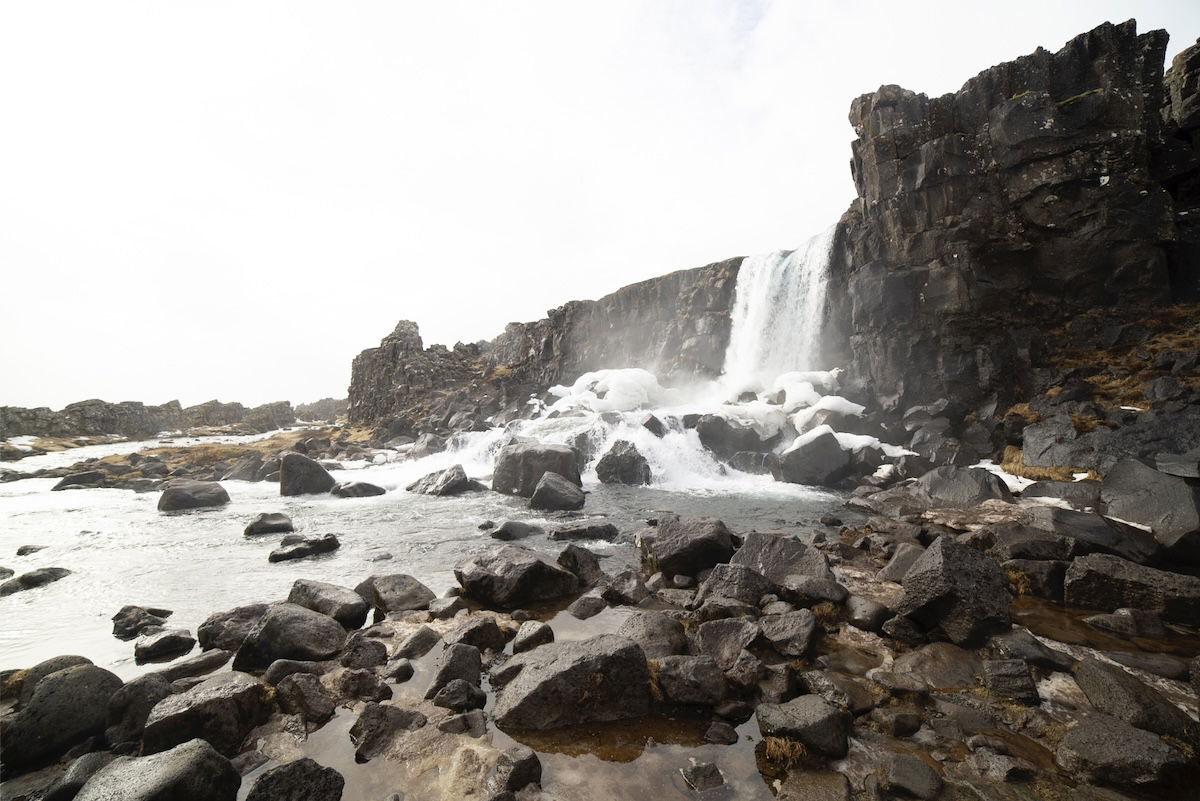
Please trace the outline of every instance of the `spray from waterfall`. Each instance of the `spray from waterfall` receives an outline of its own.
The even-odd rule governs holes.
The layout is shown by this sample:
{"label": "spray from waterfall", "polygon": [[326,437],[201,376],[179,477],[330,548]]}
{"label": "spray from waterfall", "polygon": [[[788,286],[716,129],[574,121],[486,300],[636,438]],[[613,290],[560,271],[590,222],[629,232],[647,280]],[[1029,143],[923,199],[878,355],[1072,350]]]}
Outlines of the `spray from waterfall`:
{"label": "spray from waterfall", "polygon": [[745,390],[758,391],[768,387],[776,377],[786,373],[819,369],[820,335],[823,323],[829,265],[836,227],[832,226],[795,251],[781,251],[746,258],[740,267],[731,316],[731,335],[724,362],[724,385],[733,396]]}

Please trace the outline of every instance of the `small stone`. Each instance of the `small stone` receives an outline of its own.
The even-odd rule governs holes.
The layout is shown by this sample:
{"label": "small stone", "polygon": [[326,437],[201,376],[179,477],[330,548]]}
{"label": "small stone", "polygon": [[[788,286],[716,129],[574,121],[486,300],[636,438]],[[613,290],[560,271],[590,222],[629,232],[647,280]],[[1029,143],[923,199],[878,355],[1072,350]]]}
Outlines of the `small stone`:
{"label": "small stone", "polygon": [[716,765],[710,762],[698,762],[693,759],[690,765],[679,770],[684,779],[695,792],[702,792],[724,784],[724,777]]}

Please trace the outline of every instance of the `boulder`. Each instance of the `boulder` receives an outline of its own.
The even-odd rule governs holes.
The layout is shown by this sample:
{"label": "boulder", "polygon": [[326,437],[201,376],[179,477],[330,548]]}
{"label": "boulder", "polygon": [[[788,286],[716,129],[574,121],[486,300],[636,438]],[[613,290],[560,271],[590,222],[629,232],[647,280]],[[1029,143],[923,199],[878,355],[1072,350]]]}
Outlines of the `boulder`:
{"label": "boulder", "polygon": [[421,494],[440,496],[451,496],[461,494],[474,488],[473,482],[468,478],[462,465],[457,464],[445,469],[429,473],[406,487],[406,491]]}
{"label": "boulder", "polygon": [[534,620],[529,620],[522,623],[513,641],[513,654],[524,652],[554,641],[553,629],[547,624]]}
{"label": "boulder", "polygon": [[909,754],[888,753],[883,759],[878,773],[880,786],[888,793],[888,797],[911,797],[928,801],[936,797],[941,791],[943,783],[938,773],[923,760]]}
{"label": "boulder", "polygon": [[762,735],[798,739],[807,747],[825,756],[837,759],[845,756],[848,749],[848,738],[852,720],[850,712],[834,705],[816,695],[805,695],[783,704],[760,704],[755,712]]}
{"label": "boulder", "polygon": [[357,668],[351,668],[342,672],[337,678],[334,688],[339,698],[351,700],[360,700],[376,702],[387,700],[393,698],[393,691],[383,680],[370,670]]}
{"label": "boulder", "polygon": [[374,668],[384,665],[388,659],[388,648],[378,640],[360,636],[352,636],[338,658],[339,664],[345,667],[355,669]]}
{"label": "boulder", "polygon": [[940,536],[915,562],[902,579],[904,593],[895,610],[897,614],[910,618],[928,629],[939,628],[954,644],[972,643],[997,630],[1007,630],[1011,623],[1009,608],[1012,600],[1007,580],[998,564],[983,554],[946,536]]}
{"label": "boulder", "polygon": [[587,640],[553,643],[515,656],[506,663],[505,670],[511,677],[498,692],[493,713],[497,725],[508,728],[542,730],[577,724],[622,720],[644,716],[650,709],[650,677],[645,656],[640,647],[630,640],[613,635],[601,635]]}
{"label": "boulder", "polygon": [[650,592],[641,579],[639,572],[634,569],[625,569],[609,580],[600,595],[604,600],[613,605],[621,605],[636,606],[650,597]]}
{"label": "boulder", "polygon": [[545,533],[540,527],[519,521],[510,520],[504,522],[489,532],[491,538],[504,541],[511,541]]}
{"label": "boulder", "polygon": [[531,785],[540,785],[542,774],[542,766],[535,752],[528,747],[517,745],[506,749],[499,755],[494,772],[490,779],[489,785],[499,793],[515,793]]}
{"label": "boulder", "polygon": [[945,642],[938,642],[925,645],[897,657],[893,664],[892,671],[918,680],[933,689],[942,690],[973,688],[978,686],[977,675],[982,672],[982,662],[974,653]]}
{"label": "boulder", "polygon": [[251,482],[258,481],[263,464],[262,456],[257,453],[252,453],[241,458],[227,471],[221,477],[221,481],[234,480]]}
{"label": "boulder", "polygon": [[502,448],[495,458],[492,485],[492,490],[505,494],[513,494],[528,498],[532,496],[543,475],[548,472],[556,473],[570,483],[581,487],[576,451],[565,445],[527,441],[516,441]]}
{"label": "boulder", "polygon": [[291,603],[284,602],[272,605],[247,635],[238,650],[233,664],[234,670],[247,670],[264,669],[277,659],[291,659],[303,661],[318,661],[331,658],[340,651],[346,641],[346,630],[331,617]]}
{"label": "boulder", "polygon": [[746,535],[742,545],[728,562],[751,568],[772,582],[778,583],[790,575],[804,575],[828,579],[834,578],[826,557],[821,551],[787,535],[755,531]]}
{"label": "boulder", "polygon": [[463,589],[464,594],[486,605],[509,609],[532,603],[556,599],[576,592],[580,581],[574,574],[552,562],[542,555],[521,546],[506,545],[472,557],[455,566],[455,575]]}
{"label": "boulder", "polygon": [[1155,569],[1107,554],[1092,554],[1076,558],[1067,570],[1064,586],[1064,599],[1067,605],[1110,612],[1122,607],[1131,607],[1159,614],[1166,621],[1190,625],[1200,618],[1200,578]]}
{"label": "boulder", "polygon": [[722,415],[708,414],[702,416],[696,421],[695,428],[702,445],[723,461],[729,461],[737,452],[763,452],[771,450],[778,437],[767,440],[762,439],[752,425],[738,420],[732,420]]}
{"label": "boulder", "polygon": [[300,537],[289,544],[274,550],[269,554],[268,561],[272,563],[294,560],[331,552],[340,548],[340,540],[332,533],[313,537]]}
{"label": "boulder", "polygon": [[660,516],[655,532],[643,536],[642,546],[644,556],[654,571],[669,575],[679,574],[692,576],[719,563],[728,562],[734,553],[732,535],[723,522],[712,517],[681,517],[671,514]]}
{"label": "boulder", "polygon": [[964,468],[947,465],[933,469],[918,479],[917,485],[930,499],[934,508],[971,509],[988,500],[1013,501],[1012,495],[1007,486],[999,477],[988,471],[980,468]]}
{"label": "boulder", "polygon": [[622,623],[616,632],[618,636],[631,640],[641,648],[648,659],[660,659],[669,656],[687,653],[688,640],[683,626],[679,621],[657,611],[639,610],[631,613]]}
{"label": "boulder", "polygon": [[483,690],[473,684],[462,679],[453,679],[438,691],[431,700],[434,705],[456,712],[463,712],[475,709],[481,709],[486,704],[487,696]]}
{"label": "boulder", "polygon": [[894,553],[885,566],[877,573],[877,578],[882,581],[900,582],[911,567],[925,552],[925,548],[914,543],[903,542],[898,544]]}
{"label": "boulder", "polygon": [[340,482],[334,485],[330,491],[334,496],[344,498],[356,498],[380,496],[386,493],[385,489],[376,485],[366,482],[353,481],[349,482]]}
{"label": "boulder", "polygon": [[365,623],[369,605],[357,592],[344,587],[308,579],[297,579],[293,584],[288,597],[289,602],[331,617],[347,629],[357,629]]}
{"label": "boulder", "polygon": [[59,567],[46,567],[30,571],[0,584],[0,597],[10,595],[20,591],[41,587],[59,580],[71,574],[70,570]]}
{"label": "boulder", "polygon": [[324,672],[320,662],[285,659],[280,659],[273,661],[263,674],[262,679],[268,684],[276,686],[287,677],[299,673],[304,673],[319,676]]}
{"label": "boulder", "polygon": [[430,602],[428,608],[430,616],[434,619],[441,620],[455,618],[460,612],[469,609],[463,597],[455,596],[453,597],[436,599]]}
{"label": "boulder", "polygon": [[144,635],[138,639],[134,647],[135,663],[140,664],[153,661],[163,661],[176,658],[189,652],[196,644],[196,640],[186,628],[171,628]]}
{"label": "boulder", "polygon": [[427,626],[422,626],[404,639],[397,647],[392,656],[396,658],[415,659],[425,655],[440,641],[441,637],[435,630]]}
{"label": "boulder", "polygon": [[1113,519],[1096,514],[1049,506],[1037,506],[1025,512],[1029,528],[1037,529],[1071,540],[1076,553],[1104,552],[1109,553],[1140,563],[1150,562],[1158,556],[1161,546],[1151,533]]}
{"label": "boulder", "polygon": [[167,483],[158,501],[157,507],[158,511],[173,511],[222,506],[230,501],[229,495],[219,483],[211,481],[198,481],[183,479],[174,479]]}
{"label": "boulder", "polygon": [[425,695],[426,701],[433,698],[447,685],[454,680],[462,680],[477,687],[480,683],[482,674],[482,658],[478,648],[464,644],[450,644],[445,647],[437,663],[433,677]]}
{"label": "boulder", "polygon": [[803,575],[788,575],[777,586],[778,595],[784,600],[799,606],[810,606],[827,601],[837,604],[843,603],[848,596],[848,590],[835,580]]}
{"label": "boulder", "polygon": [[246,797],[246,801],[341,801],[345,780],[337,770],[322,766],[310,758],[304,757],[267,770],[259,776]]}
{"label": "boulder", "polygon": [[213,672],[230,661],[234,655],[231,651],[210,650],[171,664],[160,669],[157,673],[172,682],[182,679],[191,678]]}
{"label": "boulder", "polygon": [[759,621],[759,627],[763,638],[783,656],[799,658],[806,655],[812,643],[816,625],[815,615],[808,609],[801,609],[796,611],[763,616]]}
{"label": "boulder", "polygon": [[41,801],[71,801],[75,797],[90,778],[113,761],[117,756],[110,752],[92,752],[73,760],[65,772],[49,787],[41,798]]}
{"label": "boulder", "polygon": [[698,654],[712,657],[721,668],[727,671],[732,669],[744,650],[752,644],[760,635],[759,625],[756,621],[746,618],[727,618],[705,622],[696,629],[694,648]]}
{"label": "boulder", "polygon": [[1160,544],[1171,551],[1171,555],[1191,561],[1200,561],[1200,490],[1182,478],[1167,475],[1136,460],[1123,458],[1105,476],[1101,491],[1101,498],[1107,514],[1119,519],[1149,527]]}
{"label": "boulder", "polygon": [[407,574],[390,574],[381,576],[371,576],[355,588],[356,593],[367,601],[382,614],[405,611],[426,609],[436,597],[435,593],[420,581]]}
{"label": "boulder", "polygon": [[266,721],[273,707],[270,691],[266,685],[251,675],[235,671],[211,678],[180,694],[168,696],[155,705],[147,718],[142,738],[142,753],[148,754],[160,752],[197,738],[207,741],[218,751],[228,756],[236,755],[249,732]]}
{"label": "boulder", "polygon": [[592,540],[612,542],[617,540],[619,536],[619,530],[612,523],[583,522],[555,528],[549,535],[549,539],[556,541]]}
{"label": "boulder", "polygon": [[583,508],[586,500],[585,494],[581,488],[558,473],[547,471],[538,482],[530,499],[530,508],[539,510],[558,511],[573,511]]}
{"label": "boulder", "polygon": [[721,597],[731,599],[757,608],[762,597],[774,591],[776,585],[753,568],[738,564],[717,564],[712,569],[707,578],[701,583],[693,603],[698,609],[708,598]]}
{"label": "boulder", "polygon": [[235,652],[269,609],[269,604],[250,604],[210,615],[197,629],[197,638],[203,650],[218,649]]}
{"label": "boulder", "polygon": [[335,487],[336,481],[322,465],[306,456],[292,451],[282,454],[279,471],[280,489],[281,496],[291,496],[327,493]]}
{"label": "boulder", "polygon": [[235,801],[241,782],[241,777],[228,759],[203,740],[194,739],[163,752],[139,758],[118,758],[92,776],[75,797],[75,801],[176,801]]}
{"label": "boulder", "polygon": [[244,528],[244,535],[251,536],[279,533],[289,533],[294,531],[293,522],[288,515],[281,513],[260,513]]}
{"label": "boulder", "polygon": [[992,695],[1003,698],[1009,698],[1024,704],[1033,705],[1040,703],[1040,697],[1027,663],[1021,659],[1001,659],[999,660],[984,660],[982,664],[985,687]]}
{"label": "boulder", "polygon": [[91,664],[77,664],[48,674],[36,682],[31,695],[0,732],[0,760],[10,773],[21,773],[38,762],[60,755],[69,748],[91,737],[103,734],[106,727],[109,701],[124,683],[113,673]]}
{"label": "boulder", "polygon": [[618,439],[601,458],[596,467],[597,477],[603,484],[645,485],[651,483],[651,471],[649,463],[632,442]]}
{"label": "boulder", "polygon": [[1200,729],[1188,715],[1159,692],[1142,682],[1121,667],[1101,662],[1093,657],[1087,657],[1080,662],[1075,671],[1075,680],[1098,712],[1114,717],[1138,728],[1186,742],[1192,737],[1192,732],[1200,733]]}
{"label": "boulder", "polygon": [[151,673],[136,678],[119,688],[109,699],[107,711],[107,721],[104,733],[106,742],[113,746],[140,740],[148,716],[157,703],[172,694],[171,682],[161,674]]}
{"label": "boulder", "polygon": [[[130,640],[135,638],[145,629],[152,626],[164,626],[170,614],[170,610],[150,610],[136,605],[125,605],[112,617],[114,637],[123,640]],[[157,614],[165,611],[167,614]]]}
{"label": "boulder", "polygon": [[709,656],[664,656],[652,662],[652,673],[665,700],[674,703],[713,706],[720,704],[726,697],[726,679],[721,667]]}
{"label": "boulder", "polygon": [[1183,768],[1187,760],[1183,753],[1168,744],[1157,735],[1134,727],[1116,718],[1102,714],[1090,714],[1085,717],[1063,737],[1056,751],[1056,763],[1073,776],[1095,783],[1138,786],[1162,782],[1170,778]]}
{"label": "boulder", "polygon": [[580,588],[584,588],[594,586],[606,577],[599,565],[599,559],[596,554],[586,548],[569,543],[557,557],[557,564],[576,576],[579,581]]}
{"label": "boulder", "polygon": [[92,470],[70,474],[64,477],[52,487],[50,491],[58,491],[79,488],[94,488],[104,486],[107,480],[106,474],[96,470]]}
{"label": "boulder", "polygon": [[849,474],[851,469],[851,454],[842,448],[829,426],[820,426],[812,431],[802,435],[787,449],[780,456],[772,471],[776,479],[790,483],[820,486],[834,486]]}
{"label": "boulder", "polygon": [[475,647],[482,651],[489,650],[497,652],[502,651],[508,640],[508,634],[498,626],[495,619],[489,616],[472,616],[446,633],[442,638],[447,645],[461,643]]}

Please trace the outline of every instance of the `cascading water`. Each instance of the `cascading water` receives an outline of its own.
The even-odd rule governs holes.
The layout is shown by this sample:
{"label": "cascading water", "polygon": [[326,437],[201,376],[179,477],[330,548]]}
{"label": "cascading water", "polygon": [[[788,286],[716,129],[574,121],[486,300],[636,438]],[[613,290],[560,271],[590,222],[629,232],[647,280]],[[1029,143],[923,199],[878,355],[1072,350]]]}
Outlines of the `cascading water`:
{"label": "cascading water", "polygon": [[731,333],[724,364],[724,384],[735,398],[742,391],[762,391],[777,377],[788,372],[818,370],[819,339],[823,323],[828,271],[835,230],[831,227],[809,240],[801,249],[747,257],[740,267],[731,317]]}

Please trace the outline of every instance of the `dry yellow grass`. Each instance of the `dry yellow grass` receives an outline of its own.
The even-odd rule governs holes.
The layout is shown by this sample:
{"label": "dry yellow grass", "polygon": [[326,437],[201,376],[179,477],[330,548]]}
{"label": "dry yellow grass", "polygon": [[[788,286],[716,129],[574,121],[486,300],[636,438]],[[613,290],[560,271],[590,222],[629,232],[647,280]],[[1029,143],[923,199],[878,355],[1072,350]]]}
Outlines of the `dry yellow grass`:
{"label": "dry yellow grass", "polygon": [[806,759],[808,755],[807,749],[801,741],[783,737],[768,736],[763,739],[765,760],[774,766],[783,769],[790,768]]}
{"label": "dry yellow grass", "polygon": [[1006,446],[1001,464],[1001,469],[1010,474],[1036,481],[1046,480],[1069,481],[1074,480],[1074,473],[1083,472],[1078,469],[1070,466],[1038,467],[1026,466],[1023,462],[1023,450],[1015,446]]}

